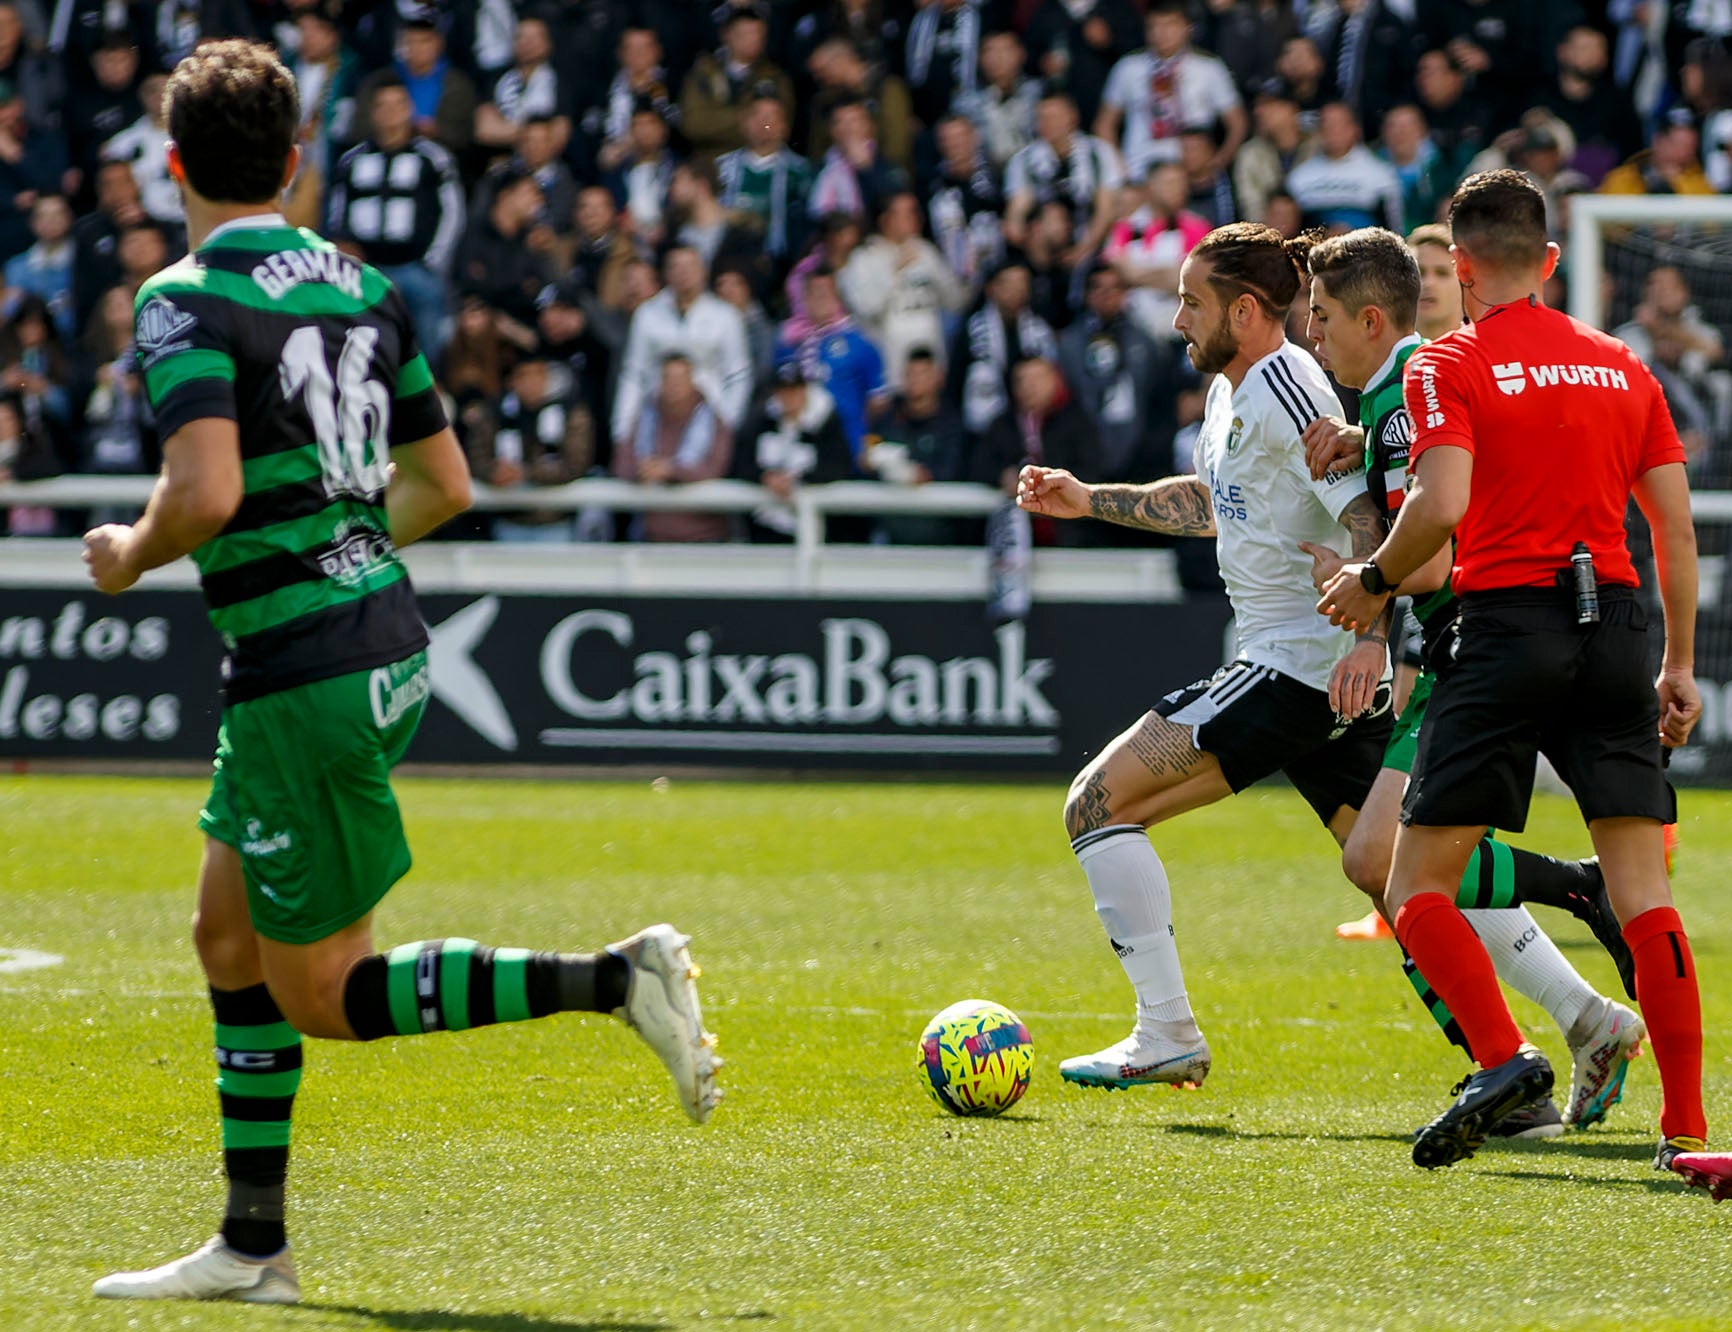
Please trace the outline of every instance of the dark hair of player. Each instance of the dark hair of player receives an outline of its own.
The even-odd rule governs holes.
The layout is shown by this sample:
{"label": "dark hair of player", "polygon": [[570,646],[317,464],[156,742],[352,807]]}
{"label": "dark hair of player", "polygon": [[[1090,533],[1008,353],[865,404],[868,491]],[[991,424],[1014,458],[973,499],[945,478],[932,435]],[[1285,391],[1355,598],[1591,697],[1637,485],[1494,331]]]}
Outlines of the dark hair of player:
{"label": "dark hair of player", "polygon": [[187,184],[200,196],[213,202],[268,203],[277,199],[300,123],[300,102],[294,78],[269,46],[240,39],[205,41],[179,63],[166,84],[167,128],[178,149]]}
{"label": "dark hair of player", "polygon": [[1374,305],[1395,326],[1405,332],[1415,328],[1421,281],[1418,264],[1407,244],[1396,233],[1372,226],[1325,239],[1311,248],[1306,260],[1311,277],[1321,279],[1328,294],[1354,316]]}
{"label": "dark hair of player", "polygon": [[1448,250],[1452,244],[1452,237],[1449,229],[1446,225],[1438,223],[1429,223],[1420,226],[1409,232],[1406,238],[1408,246],[1416,248],[1425,245],[1435,246]]}
{"label": "dark hair of player", "polygon": [[1546,256],[1547,234],[1543,194],[1521,173],[1506,169],[1472,174],[1457,188],[1450,204],[1449,223],[1455,244],[1466,250],[1473,258],[1497,267],[1520,269],[1538,266]]}
{"label": "dark hair of player", "polygon": [[1251,294],[1272,320],[1283,320],[1305,281],[1305,259],[1318,234],[1311,231],[1290,240],[1271,227],[1259,223],[1235,222],[1210,231],[1192,251],[1190,257],[1210,263],[1209,283],[1224,293],[1227,302],[1242,294]]}

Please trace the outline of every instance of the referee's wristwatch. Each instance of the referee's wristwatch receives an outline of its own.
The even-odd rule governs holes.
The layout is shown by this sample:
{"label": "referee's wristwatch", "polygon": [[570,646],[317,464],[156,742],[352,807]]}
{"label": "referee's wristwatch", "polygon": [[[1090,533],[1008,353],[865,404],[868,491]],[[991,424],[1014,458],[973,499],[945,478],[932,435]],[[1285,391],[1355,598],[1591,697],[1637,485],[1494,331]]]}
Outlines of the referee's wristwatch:
{"label": "referee's wristwatch", "polygon": [[1373,559],[1368,559],[1362,566],[1359,573],[1359,580],[1364,590],[1373,595],[1385,595],[1392,594],[1398,585],[1390,583]]}

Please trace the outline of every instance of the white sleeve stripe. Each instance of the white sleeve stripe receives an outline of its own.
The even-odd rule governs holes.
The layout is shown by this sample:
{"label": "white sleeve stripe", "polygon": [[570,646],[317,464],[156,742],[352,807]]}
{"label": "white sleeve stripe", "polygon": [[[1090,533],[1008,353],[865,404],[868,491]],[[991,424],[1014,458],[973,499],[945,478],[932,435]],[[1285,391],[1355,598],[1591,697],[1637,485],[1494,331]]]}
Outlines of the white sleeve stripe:
{"label": "white sleeve stripe", "polygon": [[1279,403],[1284,408],[1296,431],[1302,435],[1308,423],[1302,420],[1292,401],[1288,397],[1281,382],[1272,373],[1270,367],[1265,367],[1262,373],[1264,379]]}

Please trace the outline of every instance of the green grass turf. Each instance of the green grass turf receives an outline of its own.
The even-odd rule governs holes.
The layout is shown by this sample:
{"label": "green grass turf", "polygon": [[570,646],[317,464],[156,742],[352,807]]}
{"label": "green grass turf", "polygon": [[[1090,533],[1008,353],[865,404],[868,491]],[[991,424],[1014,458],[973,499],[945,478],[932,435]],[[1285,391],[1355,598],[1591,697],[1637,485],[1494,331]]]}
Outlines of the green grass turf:
{"label": "green grass turf", "polygon": [[[96,1275],[177,1256],[212,1233],[221,1198],[209,1013],[187,934],[198,783],[0,777],[0,945],[64,953],[63,967],[0,975],[0,1329],[435,1329],[462,1332],[719,1327],[844,1328],[1724,1328],[1732,1324],[1732,1213],[1649,1171],[1659,1097],[1651,1058],[1636,1063],[1626,1100],[1603,1129],[1546,1143],[1489,1146],[1474,1161],[1431,1175],[1410,1165],[1406,1134],[1442,1107],[1461,1069],[1398,973],[1393,946],[1337,943],[1330,927],[1363,909],[1299,798],[1284,790],[1258,791],[1160,830],[1193,997],[1217,1058],[1206,1090],[1105,1093],[1061,1086],[1056,1062],[1122,1036],[1131,1000],[1062,836],[1056,787],[649,784],[404,781],[400,788],[419,865],[379,911],[381,942],[460,934],[507,945],[590,947],[665,916],[695,933],[711,1024],[722,1034],[728,1099],[706,1130],[685,1123],[654,1060],[617,1024],[592,1016],[363,1046],[312,1045],[297,1114],[291,1217],[307,1304],[300,1309],[106,1304],[85,1294]],[[1009,1119],[962,1122],[936,1111],[913,1074],[915,1040],[930,1013],[977,994],[1014,1007],[1031,1026],[1038,1053],[1032,1090]],[[1677,888],[1706,981],[1709,1112],[1731,1115],[1732,795],[1687,793]],[[1569,807],[1542,797],[1527,842],[1580,854],[1587,840]],[[1573,921],[1544,918],[1589,980],[1614,988],[1613,968]],[[1538,1010],[1516,1011],[1568,1076],[1561,1038]]]}

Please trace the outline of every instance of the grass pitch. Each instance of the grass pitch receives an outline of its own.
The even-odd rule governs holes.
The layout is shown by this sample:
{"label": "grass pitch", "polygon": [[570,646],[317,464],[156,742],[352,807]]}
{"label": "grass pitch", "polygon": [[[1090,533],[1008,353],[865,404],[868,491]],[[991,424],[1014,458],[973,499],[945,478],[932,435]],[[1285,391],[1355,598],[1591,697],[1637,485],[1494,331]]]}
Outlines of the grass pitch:
{"label": "grass pitch", "polygon": [[[86,1295],[94,1276],[186,1253],[214,1230],[222,1199],[209,1013],[188,936],[198,782],[0,778],[0,947],[62,954],[59,967],[0,973],[0,1329],[432,1329],[467,1332],[698,1328],[1442,1328],[1701,1329],[1732,1327],[1732,1213],[1650,1172],[1659,1094],[1650,1058],[1635,1064],[1625,1102],[1602,1129],[1543,1143],[1490,1145],[1475,1160],[1429,1176],[1410,1165],[1406,1135],[1438,1110],[1462,1069],[1400,977],[1394,947],[1335,942],[1331,926],[1363,909],[1302,801],[1286,790],[1258,791],[1160,830],[1192,995],[1217,1059],[1204,1091],[1085,1092],[1059,1083],[1057,1060],[1122,1036],[1132,1001],[1063,839],[1057,787],[632,784],[406,781],[400,787],[418,866],[379,911],[380,942],[463,934],[500,945],[592,947],[663,917],[694,933],[711,1024],[722,1036],[728,1098],[706,1130],[686,1124],[654,1059],[612,1021],[579,1017],[363,1046],[310,1043],[291,1169],[291,1221],[307,1304],[296,1309],[108,1303]],[[1004,1121],[957,1121],[933,1107],[914,1076],[915,1037],[934,1010],[974,995],[1012,1006],[1033,1031],[1038,1056],[1031,1093]],[[1731,795],[1687,793],[1677,889],[1705,980],[1709,1106],[1723,1139],[1732,1128]],[[1561,853],[1585,854],[1586,835],[1564,802],[1541,798],[1526,842]],[[1572,920],[1540,915],[1590,981],[1614,990],[1612,966]],[[1516,1011],[1567,1077],[1567,1052],[1545,1015],[1523,1002]]]}

